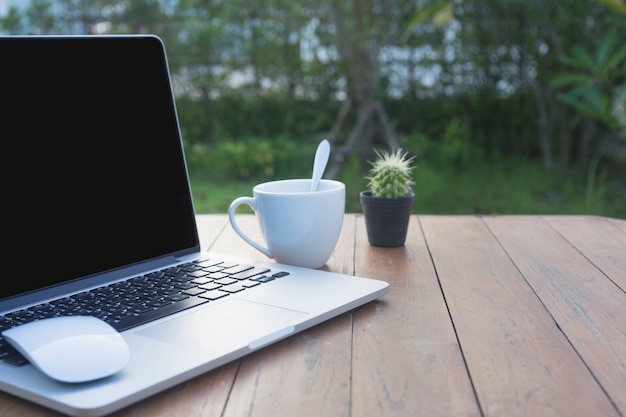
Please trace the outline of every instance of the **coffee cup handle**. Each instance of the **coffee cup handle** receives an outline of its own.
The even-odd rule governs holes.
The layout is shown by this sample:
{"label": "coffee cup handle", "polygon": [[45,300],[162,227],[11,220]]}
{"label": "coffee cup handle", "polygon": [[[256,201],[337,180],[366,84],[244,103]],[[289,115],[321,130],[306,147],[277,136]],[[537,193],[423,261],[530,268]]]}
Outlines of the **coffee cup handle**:
{"label": "coffee cup handle", "polygon": [[256,211],[256,200],[252,197],[238,197],[230,204],[228,212],[231,225],[235,231],[242,239],[255,248],[267,256],[271,258],[273,257],[270,250],[261,245],[250,238],[240,229],[236,222],[235,218],[235,214],[237,207],[243,204],[246,204],[253,209],[252,210]]}

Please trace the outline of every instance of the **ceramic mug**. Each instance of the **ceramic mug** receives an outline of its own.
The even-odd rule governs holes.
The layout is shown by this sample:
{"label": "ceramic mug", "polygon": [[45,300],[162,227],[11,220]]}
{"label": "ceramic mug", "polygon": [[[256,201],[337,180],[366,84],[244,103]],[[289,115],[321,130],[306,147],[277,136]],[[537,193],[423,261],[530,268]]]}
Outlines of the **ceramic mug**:
{"label": "ceramic mug", "polygon": [[[281,263],[311,268],[317,268],[325,265],[334,250],[341,230],[345,208],[345,184],[338,181],[322,179],[316,192],[310,192],[312,179],[290,179],[273,181],[256,185],[253,189],[253,197],[239,197],[232,202],[229,208],[229,220],[236,233],[249,244],[269,257]],[[240,229],[235,218],[236,208],[244,203],[254,210],[265,242],[265,246],[253,240]]]}

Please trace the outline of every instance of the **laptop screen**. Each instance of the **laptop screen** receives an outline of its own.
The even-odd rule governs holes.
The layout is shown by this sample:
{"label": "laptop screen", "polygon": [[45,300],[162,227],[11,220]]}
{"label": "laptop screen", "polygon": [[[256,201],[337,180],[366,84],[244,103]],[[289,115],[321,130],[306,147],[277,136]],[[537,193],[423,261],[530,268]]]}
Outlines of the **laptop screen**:
{"label": "laptop screen", "polygon": [[91,37],[0,37],[0,142],[2,147],[3,239],[8,254],[4,262],[13,265],[0,286],[0,300],[22,293],[171,254],[182,254],[198,249],[198,243],[191,197],[165,55],[160,40],[152,36]]}

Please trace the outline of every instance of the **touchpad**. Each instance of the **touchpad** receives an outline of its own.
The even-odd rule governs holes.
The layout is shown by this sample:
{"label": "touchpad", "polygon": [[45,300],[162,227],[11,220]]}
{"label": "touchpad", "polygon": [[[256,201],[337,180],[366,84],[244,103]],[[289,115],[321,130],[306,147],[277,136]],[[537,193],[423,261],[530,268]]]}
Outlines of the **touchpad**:
{"label": "touchpad", "polygon": [[232,299],[197,311],[138,332],[137,334],[188,348],[219,354],[228,350],[249,345],[253,348],[259,347],[273,340],[293,332],[293,326],[301,320],[308,313],[237,299]]}

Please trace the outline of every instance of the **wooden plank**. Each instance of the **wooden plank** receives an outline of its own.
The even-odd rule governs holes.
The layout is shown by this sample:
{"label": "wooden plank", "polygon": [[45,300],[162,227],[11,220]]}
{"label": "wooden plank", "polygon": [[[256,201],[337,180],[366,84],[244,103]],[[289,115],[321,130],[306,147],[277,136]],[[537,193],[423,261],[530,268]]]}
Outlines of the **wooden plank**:
{"label": "wooden plank", "polygon": [[[567,339],[555,324],[551,316],[486,226],[481,218],[466,216],[425,216],[421,218],[424,232],[481,408],[485,416],[559,415],[568,416],[617,416],[618,413]],[[518,247],[533,246],[540,248],[544,243],[530,240],[526,234],[514,234]],[[555,241],[556,251],[561,250],[566,243]],[[539,275],[543,266],[539,263]]]}
{"label": "wooden plank", "polygon": [[304,416],[345,417],[349,412],[350,366],[350,346],[352,327],[352,314],[345,314],[268,347],[247,357],[243,361],[223,417],[251,416],[249,417]]}
{"label": "wooden plank", "polygon": [[50,410],[28,402],[0,391],[0,416],[5,417],[22,417],[26,416],[31,417],[49,417],[51,416],[60,417],[61,415]]}
{"label": "wooden plank", "polygon": [[[222,230],[217,240],[210,246],[207,249],[213,252],[221,253],[253,259],[272,262],[273,260],[254,248],[241,238],[234,230],[227,219],[227,224]],[[256,218],[253,214],[237,214],[237,221],[240,228],[252,239],[265,246],[265,242],[261,232],[260,227]]]}
{"label": "wooden plank", "polygon": [[225,227],[230,227],[227,216],[221,215],[216,215],[204,214],[196,216],[196,221],[201,247],[202,250],[206,250],[211,247]]}
{"label": "wooden plank", "polygon": [[352,411],[351,415],[360,417],[411,416],[476,416],[480,413],[453,329],[421,231],[418,217],[412,217],[405,247],[396,248],[379,248],[368,245],[363,217],[359,216],[357,224],[356,274],[386,280],[392,285],[388,295],[355,311],[354,336],[353,344]]}
{"label": "wooden plank", "polygon": [[239,366],[238,362],[233,362],[189,381],[172,388],[110,415],[109,417],[125,417],[166,415],[170,417],[206,416],[221,415],[227,400]]}
{"label": "wooden plank", "polygon": [[356,216],[353,214],[346,214],[342,226],[341,232],[334,250],[326,265],[319,269],[350,275],[355,275],[354,264],[355,236],[355,226]]}
{"label": "wooden plank", "polygon": [[626,233],[626,220],[624,219],[610,218],[606,218],[606,220],[612,223],[621,230]]}
{"label": "wooden plank", "polygon": [[[110,417],[125,417],[166,415],[170,417],[207,416],[221,415],[238,368],[238,363],[232,363],[224,366],[144,400],[107,416]],[[4,393],[0,393],[0,417],[49,417],[62,415],[53,411],[14,397]]]}
{"label": "wooden plank", "polygon": [[606,218],[591,216],[580,217],[562,216],[547,216],[543,219],[553,227],[599,269],[624,291],[626,291],[626,229],[617,228],[617,223]]}
{"label": "wooden plank", "polygon": [[[350,400],[351,358],[351,343],[353,327],[352,313],[346,313],[266,348],[243,359],[241,367],[224,416],[274,416],[278,414],[288,416],[308,416],[341,417],[349,415]],[[348,215],[334,253],[323,269],[343,273],[354,271],[354,218]]]}
{"label": "wooden plank", "polygon": [[[545,222],[541,217],[499,217],[485,220],[518,268],[572,345],[624,416],[626,409],[626,294],[598,268],[596,261],[606,267],[614,274],[624,274],[625,268],[620,270],[612,267],[621,261],[623,267],[625,250],[615,247],[626,242],[620,232],[616,233],[601,218],[583,217],[548,217]],[[575,242],[575,248],[549,226],[556,226],[571,242]],[[599,244],[608,251],[605,255],[594,244]],[[593,230],[605,237],[594,236]]]}

